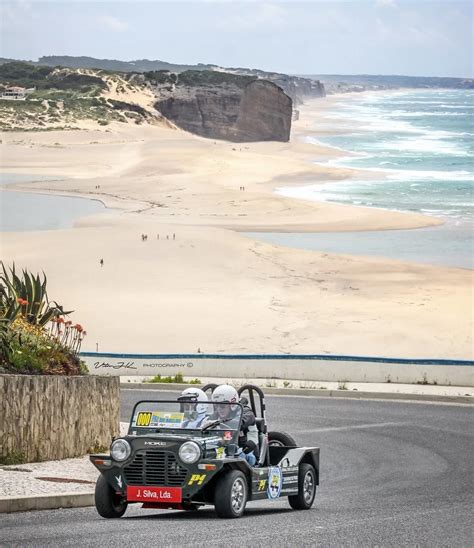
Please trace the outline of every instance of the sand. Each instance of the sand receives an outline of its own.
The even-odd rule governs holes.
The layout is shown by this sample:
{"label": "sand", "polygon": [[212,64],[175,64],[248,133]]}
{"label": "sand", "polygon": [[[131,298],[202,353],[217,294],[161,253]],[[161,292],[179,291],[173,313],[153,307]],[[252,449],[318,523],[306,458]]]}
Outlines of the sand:
{"label": "sand", "polygon": [[[461,269],[436,267],[376,258],[336,255],[279,247],[249,239],[242,231],[321,231],[406,229],[440,224],[437,218],[374,209],[290,199],[273,193],[276,187],[332,180],[337,181],[353,175],[352,171],[313,164],[339,153],[333,149],[306,144],[301,140],[311,129],[311,122],[322,115],[330,99],[311,102],[301,110],[300,120],[294,124],[291,143],[236,144],[200,138],[164,125],[142,126],[115,123],[105,130],[92,127],[83,131],[11,133],[2,134],[1,154],[2,172],[68,177],[54,182],[36,182],[16,186],[25,189],[98,198],[110,209],[104,214],[81,219],[73,229],[24,233],[2,233],[1,257],[5,262],[47,272],[50,297],[74,310],[73,319],[86,326],[88,333],[83,349],[113,352],[183,353],[188,352],[282,353],[319,353],[472,359],[472,271]],[[140,234],[149,234],[144,243]]]}

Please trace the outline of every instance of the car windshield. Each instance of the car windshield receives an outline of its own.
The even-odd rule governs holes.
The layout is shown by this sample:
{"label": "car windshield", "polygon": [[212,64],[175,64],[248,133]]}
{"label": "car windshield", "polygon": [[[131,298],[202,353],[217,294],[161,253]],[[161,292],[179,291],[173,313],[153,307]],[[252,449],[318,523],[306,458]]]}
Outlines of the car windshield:
{"label": "car windshield", "polygon": [[230,441],[237,437],[240,426],[242,411],[242,407],[238,404],[183,401],[142,401],[137,403],[133,411],[129,429],[129,435],[141,435],[160,434],[186,436],[217,436],[222,437]]}

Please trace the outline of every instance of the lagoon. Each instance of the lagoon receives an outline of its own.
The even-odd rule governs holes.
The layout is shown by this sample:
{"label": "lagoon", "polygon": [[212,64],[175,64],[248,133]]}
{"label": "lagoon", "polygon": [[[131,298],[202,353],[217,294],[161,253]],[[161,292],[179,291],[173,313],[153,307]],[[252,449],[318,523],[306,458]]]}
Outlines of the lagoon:
{"label": "lagoon", "polygon": [[43,180],[53,180],[53,177],[42,177],[27,175],[0,174],[0,232],[15,232],[62,229],[72,228],[74,224],[79,218],[103,212],[105,211],[105,206],[99,201],[85,198],[40,194],[18,191],[6,191],[1,188],[14,183]]}
{"label": "lagoon", "polygon": [[474,242],[472,225],[464,224],[457,225],[447,224],[441,226],[417,229],[376,231],[325,233],[245,233],[252,238],[283,246],[329,253],[384,257],[399,260],[425,264],[474,269]]}

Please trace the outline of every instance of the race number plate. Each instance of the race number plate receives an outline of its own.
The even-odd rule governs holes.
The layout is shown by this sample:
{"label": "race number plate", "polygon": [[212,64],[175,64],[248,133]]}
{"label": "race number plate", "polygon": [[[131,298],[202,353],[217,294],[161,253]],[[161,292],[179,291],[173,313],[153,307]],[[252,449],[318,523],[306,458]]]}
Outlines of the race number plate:
{"label": "race number plate", "polygon": [[159,487],[137,486],[127,486],[127,501],[134,502],[145,502],[168,503],[178,503],[182,501],[182,489],[175,487]]}

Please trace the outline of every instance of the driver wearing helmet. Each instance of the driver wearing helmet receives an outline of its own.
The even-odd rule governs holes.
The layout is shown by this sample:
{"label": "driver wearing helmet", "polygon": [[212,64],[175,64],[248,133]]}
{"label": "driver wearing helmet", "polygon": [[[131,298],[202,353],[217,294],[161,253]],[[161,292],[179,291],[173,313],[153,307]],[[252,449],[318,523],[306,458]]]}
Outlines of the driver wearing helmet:
{"label": "driver wearing helmet", "polygon": [[207,412],[209,411],[208,398],[206,394],[201,389],[190,387],[191,388],[186,388],[178,398],[178,400],[181,404],[181,410],[184,414],[184,420],[182,424],[182,428],[201,428],[202,423],[207,417]]}
{"label": "driver wearing helmet", "polygon": [[241,428],[239,436],[239,446],[240,450],[238,456],[245,459],[251,466],[255,466],[257,459],[257,447],[255,443],[247,440],[247,434],[250,426],[255,425],[256,419],[254,414],[250,407],[246,404],[246,400],[239,401],[239,397],[235,388],[230,385],[223,384],[217,387],[212,394],[212,400],[216,411],[215,418],[224,421],[233,419],[238,413],[238,406],[228,405],[234,403],[241,403],[243,407],[242,413]]}

